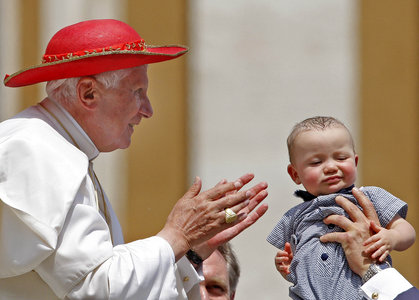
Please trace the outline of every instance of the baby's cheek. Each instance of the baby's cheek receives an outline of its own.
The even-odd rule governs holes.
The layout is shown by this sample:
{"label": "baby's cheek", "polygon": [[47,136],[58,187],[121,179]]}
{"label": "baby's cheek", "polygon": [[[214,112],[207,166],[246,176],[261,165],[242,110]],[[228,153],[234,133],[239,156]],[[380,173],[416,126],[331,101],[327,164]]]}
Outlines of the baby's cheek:
{"label": "baby's cheek", "polygon": [[357,172],[356,167],[350,166],[348,166],[344,168],[345,178],[346,176],[346,181],[350,181],[354,182],[356,180]]}
{"label": "baby's cheek", "polygon": [[310,189],[310,187],[316,187],[318,184],[320,176],[321,175],[316,172],[312,171],[306,173],[304,178],[304,182],[303,182],[306,188],[306,189]]}

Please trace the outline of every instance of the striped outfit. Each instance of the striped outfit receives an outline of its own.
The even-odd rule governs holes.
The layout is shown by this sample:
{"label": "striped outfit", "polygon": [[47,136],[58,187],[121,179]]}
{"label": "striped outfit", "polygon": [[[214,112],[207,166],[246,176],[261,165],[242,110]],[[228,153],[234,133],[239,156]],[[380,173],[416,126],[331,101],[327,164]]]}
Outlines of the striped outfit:
{"label": "striped outfit", "polygon": [[[317,300],[342,299],[363,299],[359,291],[362,284],[361,278],[350,270],[341,245],[337,243],[321,243],[319,238],[326,233],[343,230],[332,224],[327,225],[322,222],[324,218],[332,214],[348,215],[335,201],[336,195],[343,195],[351,201],[357,203],[351,192],[351,187],[334,194],[313,197],[292,208],[285,214],[267,237],[267,241],[279,249],[283,249],[286,242],[290,243],[294,256],[290,266],[290,273],[286,279],[293,284],[289,290],[289,294],[292,299]],[[374,205],[382,227],[386,227],[391,220],[398,214],[405,219],[407,212],[407,204],[379,187],[365,187],[360,189],[367,195]],[[306,198],[309,193],[299,191],[295,194]]]}

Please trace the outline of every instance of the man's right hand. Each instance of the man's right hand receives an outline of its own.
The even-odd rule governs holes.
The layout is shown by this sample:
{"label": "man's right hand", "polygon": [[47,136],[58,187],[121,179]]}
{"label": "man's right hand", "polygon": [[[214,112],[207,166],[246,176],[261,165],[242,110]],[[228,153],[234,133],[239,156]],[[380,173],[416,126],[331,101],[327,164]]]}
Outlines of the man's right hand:
{"label": "man's right hand", "polygon": [[[246,174],[233,182],[222,181],[209,190],[201,192],[201,188],[202,184],[201,179],[197,177],[194,183],[186,193],[175,205],[170,214],[164,227],[157,235],[167,240],[172,247],[177,261],[190,249],[194,249],[207,241],[219,233],[232,227],[247,219],[248,213],[255,208],[253,199],[257,199],[257,202],[262,201],[267,195],[266,191],[267,183],[260,183],[249,189],[241,191],[241,188],[251,181],[255,176],[252,174]],[[226,223],[224,208],[231,208],[238,216],[237,221],[230,223]],[[235,234],[229,234],[229,240],[240,232]],[[212,253],[205,253],[206,256]],[[266,211],[266,207],[261,215]]]}
{"label": "man's right hand", "polygon": [[362,211],[354,204],[347,199],[341,196],[336,197],[336,203],[340,205],[348,214],[351,218],[349,219],[341,215],[330,215],[323,220],[327,224],[335,224],[341,228],[346,232],[334,232],[325,234],[320,238],[321,242],[337,242],[341,244],[345,253],[346,258],[352,271],[362,277],[368,269],[371,263],[375,263],[372,259],[364,253],[364,241],[374,234],[371,225],[371,221],[380,224],[374,207],[370,200],[359,189],[355,188],[351,191],[364,211]]}

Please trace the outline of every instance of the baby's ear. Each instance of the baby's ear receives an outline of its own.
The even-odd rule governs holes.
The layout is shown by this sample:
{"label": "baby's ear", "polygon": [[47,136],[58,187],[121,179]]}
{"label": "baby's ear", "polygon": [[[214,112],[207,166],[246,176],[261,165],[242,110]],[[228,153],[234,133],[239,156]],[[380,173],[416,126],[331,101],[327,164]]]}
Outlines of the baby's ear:
{"label": "baby's ear", "polygon": [[301,184],[301,181],[296,170],[293,166],[292,164],[289,164],[287,168],[288,173],[292,179],[297,185]]}

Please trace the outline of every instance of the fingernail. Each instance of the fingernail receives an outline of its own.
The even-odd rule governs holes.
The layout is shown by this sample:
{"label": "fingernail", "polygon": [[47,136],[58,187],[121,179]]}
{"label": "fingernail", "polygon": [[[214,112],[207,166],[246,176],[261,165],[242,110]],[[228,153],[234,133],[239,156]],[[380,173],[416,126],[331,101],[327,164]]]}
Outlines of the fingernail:
{"label": "fingernail", "polygon": [[250,200],[248,199],[243,202],[243,203],[246,207],[250,202]]}
{"label": "fingernail", "polygon": [[263,186],[266,187],[268,186],[268,183],[267,182],[263,182]]}
{"label": "fingernail", "polygon": [[242,187],[242,183],[240,181],[236,181],[234,184],[235,187],[238,188]]}

